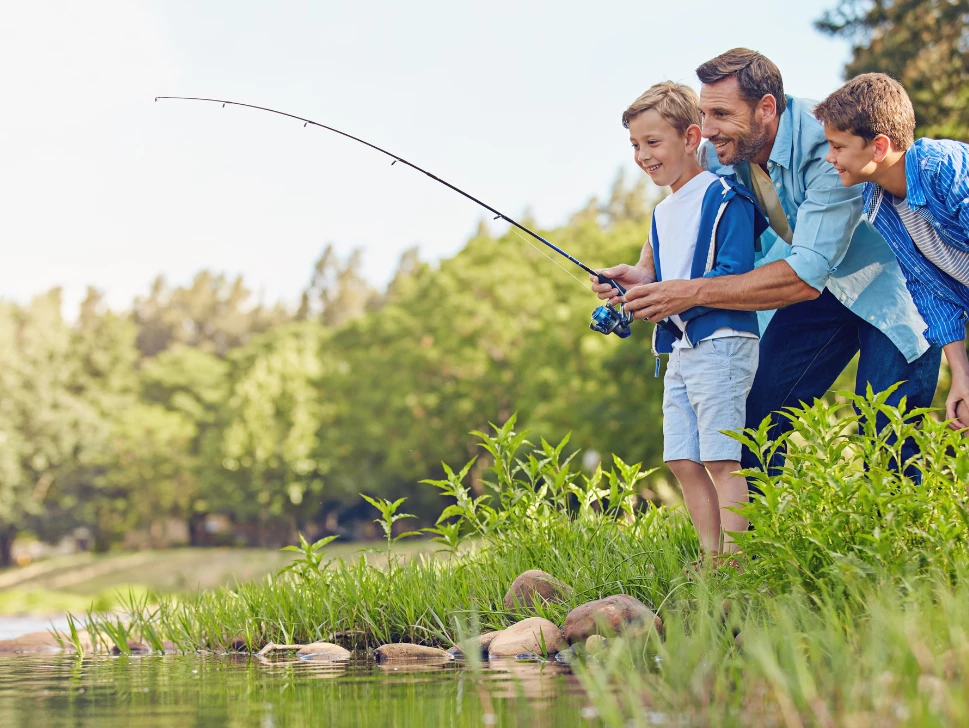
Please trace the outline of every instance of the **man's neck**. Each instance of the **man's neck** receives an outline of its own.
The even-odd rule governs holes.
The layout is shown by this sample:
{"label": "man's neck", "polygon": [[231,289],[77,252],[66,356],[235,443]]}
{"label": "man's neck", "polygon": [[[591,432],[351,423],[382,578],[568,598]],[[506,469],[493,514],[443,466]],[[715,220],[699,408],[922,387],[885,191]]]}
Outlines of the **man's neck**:
{"label": "man's neck", "polygon": [[873,176],[871,180],[896,197],[904,199],[907,195],[907,184],[905,166],[906,152],[904,151],[892,160],[886,159],[883,167]]}
{"label": "man's neck", "polygon": [[779,126],[780,116],[777,116],[768,126],[768,135],[767,142],[757,154],[748,161],[752,164],[766,165],[770,158],[777,134]]}

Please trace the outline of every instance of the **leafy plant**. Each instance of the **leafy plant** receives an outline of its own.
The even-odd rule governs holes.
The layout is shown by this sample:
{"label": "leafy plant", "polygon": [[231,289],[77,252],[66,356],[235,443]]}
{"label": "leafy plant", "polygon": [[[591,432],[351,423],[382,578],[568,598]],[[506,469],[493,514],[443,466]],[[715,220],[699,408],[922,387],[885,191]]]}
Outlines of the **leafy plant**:
{"label": "leafy plant", "polygon": [[311,543],[300,533],[298,537],[300,542],[299,546],[290,545],[282,548],[282,550],[298,553],[299,557],[289,564],[281,569],[280,573],[291,572],[305,579],[310,573],[317,573],[327,567],[331,561],[323,562],[323,549],[338,537],[337,535],[328,536]]}

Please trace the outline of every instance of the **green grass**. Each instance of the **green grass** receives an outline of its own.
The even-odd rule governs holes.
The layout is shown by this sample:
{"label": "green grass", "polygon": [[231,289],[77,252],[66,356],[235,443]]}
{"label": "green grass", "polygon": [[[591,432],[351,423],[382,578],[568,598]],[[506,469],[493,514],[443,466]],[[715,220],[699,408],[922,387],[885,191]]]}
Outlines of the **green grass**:
{"label": "green grass", "polygon": [[[690,581],[682,569],[699,555],[696,534],[683,511],[643,506],[636,497],[644,472],[617,459],[612,470],[585,475],[572,467],[566,444],[530,446],[509,421],[491,437],[478,433],[492,468],[487,494],[475,494],[464,484],[471,465],[429,484],[440,489],[448,503],[433,534],[443,553],[404,560],[395,555],[389,527],[385,564],[336,557],[332,545],[305,543],[288,571],[236,587],[206,591],[178,600],[161,597],[157,606],[134,594],[124,607],[133,617],[127,624],[90,615],[85,625],[108,646],[142,634],[153,644],[168,638],[184,650],[223,649],[239,636],[254,650],[267,642],[290,643],[333,638],[334,633],[361,630],[370,645],[398,640],[445,645],[475,629],[497,629],[526,616],[542,615],[561,625],[572,606],[611,594],[627,592],[662,615],[666,629],[637,642],[616,641],[604,656],[575,666],[605,725],[647,725],[649,710],[675,716],[686,725],[771,723],[790,725],[924,725],[965,722],[969,680],[969,572],[966,492],[969,464],[963,439],[921,411],[886,408],[883,396],[845,397],[862,412],[886,414],[890,426],[881,432],[860,423],[849,405],[825,405],[791,413],[796,428],[785,440],[789,463],[774,477],[751,471],[764,492],[744,510],[757,528],[739,537],[746,555],[745,570],[721,569]],[[514,577],[530,568],[541,568],[575,587],[565,603],[506,611],[501,600]],[[898,438],[915,438],[923,453],[915,463],[924,472],[920,485],[897,473]],[[743,435],[765,458],[776,446],[763,429]],[[391,523],[401,502],[380,502],[381,520]]]}

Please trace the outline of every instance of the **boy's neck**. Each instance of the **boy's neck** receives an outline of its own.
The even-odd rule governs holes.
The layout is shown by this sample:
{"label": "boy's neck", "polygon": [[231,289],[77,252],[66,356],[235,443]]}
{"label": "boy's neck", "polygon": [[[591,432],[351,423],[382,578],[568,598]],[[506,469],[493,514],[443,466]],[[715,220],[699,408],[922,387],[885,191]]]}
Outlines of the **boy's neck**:
{"label": "boy's neck", "polygon": [[691,158],[690,163],[687,164],[681,176],[670,185],[672,193],[676,193],[680,189],[686,184],[704,171],[695,158]]}
{"label": "boy's neck", "polygon": [[892,159],[886,158],[878,172],[872,176],[872,181],[894,196],[903,199],[907,196],[907,184],[905,166],[906,151],[903,151]]}

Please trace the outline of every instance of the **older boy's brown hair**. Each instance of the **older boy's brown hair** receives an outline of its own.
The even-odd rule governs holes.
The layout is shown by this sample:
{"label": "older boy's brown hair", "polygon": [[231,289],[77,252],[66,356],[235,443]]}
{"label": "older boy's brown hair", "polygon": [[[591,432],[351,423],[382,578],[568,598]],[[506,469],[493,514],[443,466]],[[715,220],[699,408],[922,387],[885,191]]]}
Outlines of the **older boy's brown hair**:
{"label": "older boy's brown hair", "polygon": [[687,86],[669,81],[665,81],[653,85],[633,102],[622,115],[622,124],[627,129],[630,121],[643,112],[653,109],[682,136],[691,125],[699,125],[701,121],[698,95]]}
{"label": "older boy's brown hair", "polygon": [[745,48],[734,48],[706,62],[696,69],[697,76],[702,84],[707,85],[716,83],[732,76],[736,77],[741,97],[753,108],[768,93],[774,97],[778,115],[782,114],[786,108],[786,97],[784,91],[782,76],[776,64],[759,52]]}
{"label": "older boy's brown hair", "polygon": [[831,94],[814,109],[814,116],[826,126],[861,137],[867,146],[878,135],[887,136],[898,150],[905,150],[914,143],[915,117],[911,102],[904,88],[888,75],[880,73],[867,73],[855,77]]}

